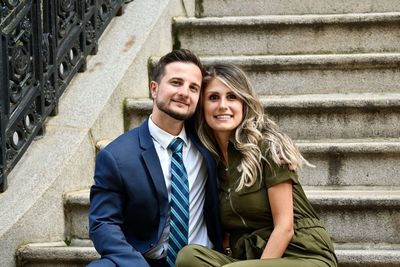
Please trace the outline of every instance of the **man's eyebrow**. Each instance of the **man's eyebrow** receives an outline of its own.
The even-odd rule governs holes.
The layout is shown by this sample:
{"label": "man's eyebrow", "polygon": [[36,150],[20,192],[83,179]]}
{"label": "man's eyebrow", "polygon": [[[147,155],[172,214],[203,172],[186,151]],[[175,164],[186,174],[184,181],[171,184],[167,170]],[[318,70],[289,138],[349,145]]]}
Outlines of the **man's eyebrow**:
{"label": "man's eyebrow", "polygon": [[174,77],[176,76],[172,77],[168,80],[183,80],[183,78],[179,77]]}

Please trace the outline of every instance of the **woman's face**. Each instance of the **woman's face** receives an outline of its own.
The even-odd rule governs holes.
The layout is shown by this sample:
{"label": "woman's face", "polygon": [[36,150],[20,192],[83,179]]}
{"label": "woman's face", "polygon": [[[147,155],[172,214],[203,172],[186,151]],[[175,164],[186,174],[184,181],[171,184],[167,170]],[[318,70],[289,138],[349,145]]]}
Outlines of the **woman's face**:
{"label": "woman's face", "polygon": [[243,117],[243,102],[236,94],[217,78],[214,78],[208,85],[205,89],[204,94],[203,109],[204,107],[204,115],[206,122],[211,129],[217,134],[221,133],[225,133],[231,135],[239,125],[242,121]]}

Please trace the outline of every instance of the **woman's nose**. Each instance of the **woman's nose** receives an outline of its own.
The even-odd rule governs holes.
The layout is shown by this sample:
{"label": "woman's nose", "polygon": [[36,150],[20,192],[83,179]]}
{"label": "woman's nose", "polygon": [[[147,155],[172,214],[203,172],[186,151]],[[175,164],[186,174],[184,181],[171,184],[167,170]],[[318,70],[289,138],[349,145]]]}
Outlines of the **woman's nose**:
{"label": "woman's nose", "polygon": [[220,102],[219,103],[219,108],[222,109],[226,109],[227,107],[227,103],[225,99],[226,98],[221,98]]}

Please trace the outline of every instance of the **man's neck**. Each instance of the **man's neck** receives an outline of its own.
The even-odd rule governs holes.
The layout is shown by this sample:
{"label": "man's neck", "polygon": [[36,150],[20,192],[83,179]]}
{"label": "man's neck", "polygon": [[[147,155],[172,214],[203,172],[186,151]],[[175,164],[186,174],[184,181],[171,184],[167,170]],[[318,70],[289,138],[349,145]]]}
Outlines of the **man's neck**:
{"label": "man's neck", "polygon": [[151,117],[152,121],[161,129],[167,132],[172,135],[177,136],[182,130],[184,126],[184,121],[180,120],[177,120],[167,115],[163,116],[156,114],[153,113]]}

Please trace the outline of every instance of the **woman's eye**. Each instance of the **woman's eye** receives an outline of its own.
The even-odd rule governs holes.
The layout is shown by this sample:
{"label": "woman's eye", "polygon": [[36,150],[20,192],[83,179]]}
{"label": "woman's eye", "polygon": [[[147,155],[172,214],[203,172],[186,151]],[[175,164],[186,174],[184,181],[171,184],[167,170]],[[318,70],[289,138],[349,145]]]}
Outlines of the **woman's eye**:
{"label": "woman's eye", "polygon": [[237,99],[237,96],[233,94],[231,94],[226,97],[231,100]]}
{"label": "woman's eye", "polygon": [[216,95],[210,95],[209,98],[211,100],[217,100],[218,98],[218,96]]}

